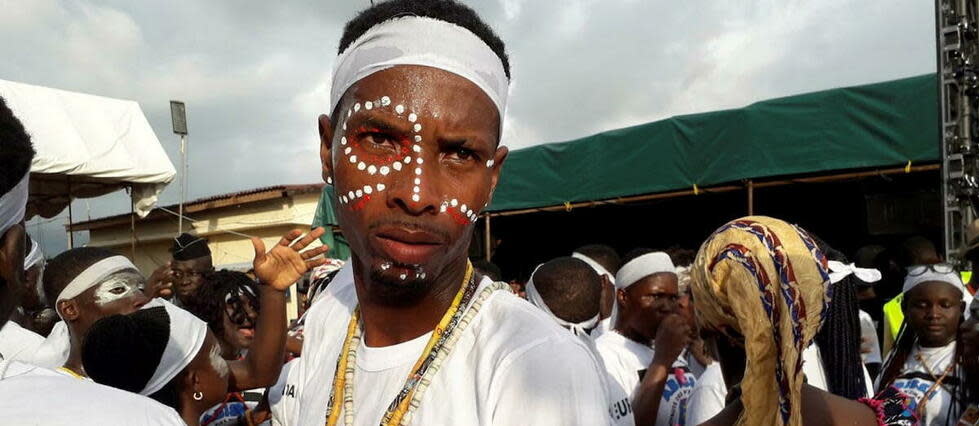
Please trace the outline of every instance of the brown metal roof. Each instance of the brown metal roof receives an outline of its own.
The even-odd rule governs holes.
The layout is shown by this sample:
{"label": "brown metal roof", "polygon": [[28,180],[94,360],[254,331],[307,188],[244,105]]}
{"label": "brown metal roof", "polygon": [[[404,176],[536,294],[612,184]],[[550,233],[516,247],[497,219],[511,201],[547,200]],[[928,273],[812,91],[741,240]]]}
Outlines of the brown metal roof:
{"label": "brown metal roof", "polygon": [[[212,196],[191,201],[184,203],[184,214],[187,215],[204,211],[245,204],[308,193],[321,191],[325,184],[320,183],[316,184],[271,186]],[[131,214],[121,214],[87,221],[75,223],[69,227],[73,232],[96,229],[129,223]],[[156,207],[147,217],[139,220],[152,220],[172,216]],[[178,203],[161,207],[175,212],[179,207]]]}

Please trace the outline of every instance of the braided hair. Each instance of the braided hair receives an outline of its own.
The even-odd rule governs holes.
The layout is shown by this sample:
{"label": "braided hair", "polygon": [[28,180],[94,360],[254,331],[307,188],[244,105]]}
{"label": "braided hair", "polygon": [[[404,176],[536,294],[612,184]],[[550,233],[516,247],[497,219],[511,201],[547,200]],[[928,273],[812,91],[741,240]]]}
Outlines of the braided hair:
{"label": "braided hair", "polygon": [[[866,396],[866,385],[860,353],[861,337],[858,302],[856,292],[856,279],[852,274],[834,284],[829,284],[832,298],[826,309],[824,321],[814,340],[820,350],[820,355],[824,368],[829,392],[850,399],[857,399]],[[816,236],[812,236],[828,260],[833,260],[848,264],[848,260],[842,252],[834,249]]]}
{"label": "braided hair", "polygon": [[[127,315],[112,315],[96,321],[91,327],[82,347],[82,362],[86,372],[95,382],[139,394],[152,377],[160,363],[169,338],[170,328],[170,318],[163,306],[144,309]],[[179,410],[176,383],[183,378],[179,375],[161,389],[149,397],[163,404]]]}

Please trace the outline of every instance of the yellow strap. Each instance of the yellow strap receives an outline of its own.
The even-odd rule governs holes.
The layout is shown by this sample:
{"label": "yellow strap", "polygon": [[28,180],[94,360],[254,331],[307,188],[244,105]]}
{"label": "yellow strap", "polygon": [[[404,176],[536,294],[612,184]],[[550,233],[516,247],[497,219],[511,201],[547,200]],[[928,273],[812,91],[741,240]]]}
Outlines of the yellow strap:
{"label": "yellow strap", "polygon": [[699,191],[700,192],[698,187],[697,184],[694,184],[693,187],[694,195],[699,195]]}
{"label": "yellow strap", "polygon": [[910,173],[911,171],[912,161],[910,160],[909,159],[904,169],[905,173]]}
{"label": "yellow strap", "polygon": [[85,378],[72,370],[62,366],[63,367],[58,367],[58,370],[66,373],[75,378],[79,379],[84,380]]}

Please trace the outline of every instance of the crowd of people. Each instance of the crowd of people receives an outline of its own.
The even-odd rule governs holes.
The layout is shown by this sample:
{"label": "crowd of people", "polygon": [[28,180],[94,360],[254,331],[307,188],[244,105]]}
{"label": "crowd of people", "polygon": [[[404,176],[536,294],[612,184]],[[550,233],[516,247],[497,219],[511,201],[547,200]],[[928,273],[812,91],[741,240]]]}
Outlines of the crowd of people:
{"label": "crowd of people", "polygon": [[[243,273],[215,268],[206,238],[184,233],[174,238],[170,260],[146,276],[125,256],[97,247],[73,248],[46,261],[23,227],[33,149],[28,133],[0,98],[0,423],[52,425],[402,425],[975,425],[979,420],[979,302],[971,299],[979,279],[966,279],[924,238],[916,237],[893,249],[868,246],[849,256],[798,226],[762,215],[734,219],[711,233],[697,250],[636,248],[621,255],[609,245],[588,244],[537,266],[527,281],[502,282],[502,271],[490,262],[469,260],[475,218],[490,201],[508,151],[499,144],[511,72],[503,41],[470,9],[452,0],[389,0],[366,9],[345,25],[333,74],[328,115],[319,116],[322,176],[337,191],[334,209],[352,254],[348,261],[324,258],[330,247],[311,247],[324,230],[289,231],[272,248],[255,238],[253,268]],[[285,291],[304,282],[301,317],[287,322]]]}

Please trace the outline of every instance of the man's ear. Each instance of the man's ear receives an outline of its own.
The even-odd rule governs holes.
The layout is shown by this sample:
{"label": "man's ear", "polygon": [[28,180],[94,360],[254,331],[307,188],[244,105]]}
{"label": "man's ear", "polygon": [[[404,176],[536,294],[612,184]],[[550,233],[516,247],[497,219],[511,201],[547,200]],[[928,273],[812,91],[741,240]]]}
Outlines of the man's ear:
{"label": "man's ear", "polygon": [[490,194],[488,198],[488,203],[491,201],[497,185],[503,164],[508,157],[509,151],[506,146],[499,146],[494,154],[491,179]]}
{"label": "man's ear", "polygon": [[624,306],[628,304],[628,297],[624,289],[616,289],[615,291],[617,304],[618,303],[620,306]]}
{"label": "man's ear", "polygon": [[322,179],[328,183],[332,183],[332,163],[331,159],[332,143],[334,132],[333,125],[329,116],[325,114],[321,114],[318,120],[318,127],[320,138],[320,152],[322,171]]}
{"label": "man's ear", "polygon": [[66,321],[74,321],[79,318],[80,314],[77,304],[74,300],[62,300],[57,303],[56,306],[57,311],[61,314],[62,318]]}

